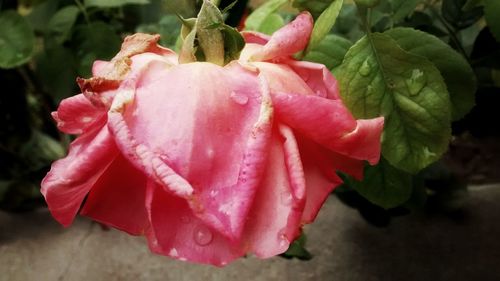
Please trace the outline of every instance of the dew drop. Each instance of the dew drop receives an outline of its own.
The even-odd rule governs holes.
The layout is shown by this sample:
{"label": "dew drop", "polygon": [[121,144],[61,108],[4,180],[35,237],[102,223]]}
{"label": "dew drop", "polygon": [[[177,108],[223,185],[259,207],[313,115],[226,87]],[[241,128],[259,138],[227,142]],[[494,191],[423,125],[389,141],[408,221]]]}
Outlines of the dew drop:
{"label": "dew drop", "polygon": [[365,60],[361,66],[359,70],[359,73],[363,76],[368,76],[370,73],[372,69],[370,68],[372,68],[368,60]]}
{"label": "dew drop", "polygon": [[194,231],[194,237],[193,237],[196,243],[201,246],[205,246],[211,243],[213,239],[213,235],[211,231],[211,230],[204,226],[200,225],[201,226],[196,227]]}
{"label": "dew drop", "polygon": [[291,194],[289,192],[283,191],[280,196],[281,202],[282,203],[287,206],[291,205],[293,200],[293,198]]}
{"label": "dew drop", "polygon": [[236,103],[240,105],[244,105],[247,104],[249,99],[248,96],[245,95],[240,93],[237,93],[233,91],[230,96],[232,100]]}
{"label": "dew drop", "polygon": [[412,72],[411,77],[405,81],[410,94],[412,96],[418,95],[422,90],[425,86],[427,81],[426,77],[422,71],[418,69],[413,69]]}
{"label": "dew drop", "polygon": [[280,246],[282,248],[287,248],[290,243],[290,242],[287,237],[285,233],[287,232],[285,231],[287,230],[283,229],[278,232],[279,247]]}

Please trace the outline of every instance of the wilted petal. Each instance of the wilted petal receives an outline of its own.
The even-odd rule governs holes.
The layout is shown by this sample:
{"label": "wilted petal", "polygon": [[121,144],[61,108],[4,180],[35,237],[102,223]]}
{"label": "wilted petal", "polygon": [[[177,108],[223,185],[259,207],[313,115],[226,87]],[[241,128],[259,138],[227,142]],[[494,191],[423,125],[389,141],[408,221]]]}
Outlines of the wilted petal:
{"label": "wilted petal", "polygon": [[366,160],[373,164],[378,162],[380,155],[380,137],[382,130],[384,120],[382,117],[368,120],[355,120],[347,109],[340,100],[331,100],[312,95],[305,95],[278,93],[272,95],[273,104],[278,118],[305,136],[330,149],[341,154],[346,155],[355,159]]}
{"label": "wilted petal", "polygon": [[94,76],[88,79],[78,78],[77,81],[83,94],[96,106],[108,109],[112,102],[116,93],[114,90],[118,89],[122,81],[129,76],[136,76],[137,72],[141,72],[143,67],[153,60],[160,60],[164,62],[168,65],[173,65],[177,64],[177,55],[172,50],[158,46],[159,35],[153,35],[138,33],[126,37],[121,47],[120,51],[110,62],[100,61],[95,62],[92,69]]}
{"label": "wilted petal", "polygon": [[84,95],[80,94],[62,100],[57,111],[53,112],[52,116],[57,123],[58,129],[67,134],[81,134],[90,129],[97,121],[105,116],[106,112],[103,110],[94,106]]}
{"label": "wilted petal", "polygon": [[[313,27],[313,21],[312,17],[309,13],[305,12],[298,15],[295,20],[286,25],[274,33],[266,44],[259,50],[252,55],[251,61],[263,61],[291,56],[293,54],[302,50],[307,46]],[[255,35],[252,39],[256,39]]]}
{"label": "wilted petal", "polygon": [[64,158],[53,163],[51,169],[42,182],[41,187],[41,191],[47,202],[49,209],[56,220],[65,226],[69,225],[78,211],[84,198],[92,187],[114,159],[118,153],[116,146],[106,127],[102,127],[88,132],[80,136],[71,144],[69,154]]}
{"label": "wilted petal", "polygon": [[105,75],[105,72],[110,62],[101,60],[95,60],[92,66],[92,75],[95,76],[101,76]]}
{"label": "wilted petal", "polygon": [[147,206],[151,224],[151,231],[148,235],[149,245],[153,252],[181,260],[222,266],[237,258],[242,256],[244,253],[241,248],[231,243],[228,239],[206,224],[194,214],[187,201],[168,192],[164,188],[152,182],[148,185]]}
{"label": "wilted petal", "polygon": [[148,179],[142,172],[137,169],[126,159],[122,155],[118,155],[113,161],[94,185],[88,196],[82,209],[81,214],[105,224],[127,232],[134,235],[144,234],[149,227],[149,221],[146,210],[145,203],[146,186]]}

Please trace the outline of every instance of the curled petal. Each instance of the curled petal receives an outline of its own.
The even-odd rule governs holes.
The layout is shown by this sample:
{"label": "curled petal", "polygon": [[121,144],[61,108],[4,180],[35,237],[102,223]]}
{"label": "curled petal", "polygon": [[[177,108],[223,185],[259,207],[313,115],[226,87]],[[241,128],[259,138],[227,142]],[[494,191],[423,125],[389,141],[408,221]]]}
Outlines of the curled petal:
{"label": "curled petal", "polygon": [[[126,37],[119,53],[109,62],[98,61],[94,63],[93,70],[94,77],[88,79],[78,78],[77,81],[83,94],[96,106],[108,109],[113,100],[116,90],[127,76],[135,75],[134,70],[139,71],[152,59],[163,60],[169,65],[173,65],[177,63],[177,55],[172,51],[158,45],[159,35],[153,35],[139,33]],[[150,54],[150,56],[140,56],[144,54]]]}
{"label": "curled petal", "polygon": [[335,153],[304,137],[301,137],[297,140],[304,169],[305,179],[307,187],[306,192],[306,201],[304,211],[302,215],[302,223],[308,223],[313,222],[321,207],[334,188],[341,184],[342,180],[337,176],[336,172],[341,171],[355,177],[360,180],[363,175],[364,161],[354,159]]}
{"label": "curled petal", "polygon": [[[185,179],[180,176],[166,163],[146,145],[134,136],[128,124],[125,116],[126,110],[134,101],[136,88],[138,84],[137,81],[141,77],[136,77],[128,80],[121,86],[108,114],[108,125],[115,139],[118,146],[124,154],[136,167],[144,172],[150,177],[154,178],[160,183],[164,184],[165,187],[171,188],[171,191],[182,197],[190,196],[193,191],[192,187]],[[159,65],[158,61],[153,63]],[[149,70],[154,69],[154,67],[150,67]]]}
{"label": "curled petal", "polygon": [[274,130],[265,174],[262,182],[256,194],[252,208],[248,215],[248,219],[246,227],[244,240],[249,251],[261,258],[268,258],[285,252],[288,248],[290,243],[300,234],[301,216],[304,205],[304,179],[301,171],[296,144],[292,134],[286,127],[282,127],[280,131]]}
{"label": "curled petal", "polygon": [[55,219],[59,221],[62,225],[67,226],[72,222],[84,198],[92,187],[114,159],[118,153],[115,144],[106,127],[102,127],[88,132],[80,136],[71,144],[69,154],[64,158],[53,163],[51,169],[42,182],[41,187],[41,191],[44,196],[50,210]]}
{"label": "curled petal", "polygon": [[[295,53],[305,49],[309,41],[313,26],[313,18],[307,11],[298,15],[296,19],[274,33],[266,44],[261,49],[254,53],[250,60],[254,61],[265,61],[293,55]],[[256,39],[256,36],[252,37]]]}
{"label": "curled petal", "polygon": [[305,61],[300,61],[290,60],[285,63],[289,66],[302,78],[316,95],[330,99],[340,99],[339,91],[336,79],[332,75],[330,72],[324,65]]}
{"label": "curled petal", "polygon": [[52,116],[57,123],[58,129],[68,134],[81,134],[87,131],[100,119],[105,116],[105,111],[99,108],[97,108],[86,98],[81,94],[62,100],[57,111],[53,112]]}
{"label": "curled petal", "polygon": [[120,153],[113,161],[92,188],[80,213],[97,221],[124,231],[133,235],[139,235],[144,234],[149,227],[149,219],[146,212],[145,201],[147,178],[144,174],[129,163]]}
{"label": "curled petal", "polygon": [[380,155],[380,138],[383,126],[383,117],[367,120],[355,120],[340,100],[331,100],[311,95],[305,95],[276,93],[271,96],[276,112],[278,118],[305,136],[330,149],[341,154],[346,155],[355,159],[366,160],[373,164],[378,162]]}

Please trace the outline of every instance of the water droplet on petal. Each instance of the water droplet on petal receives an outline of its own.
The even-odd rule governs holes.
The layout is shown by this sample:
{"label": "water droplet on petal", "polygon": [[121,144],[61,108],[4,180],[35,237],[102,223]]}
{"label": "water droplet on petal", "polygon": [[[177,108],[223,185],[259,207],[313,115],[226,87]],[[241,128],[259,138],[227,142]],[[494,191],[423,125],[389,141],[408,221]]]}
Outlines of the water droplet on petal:
{"label": "water droplet on petal", "polygon": [[405,81],[410,94],[412,96],[418,95],[425,86],[427,81],[426,77],[422,71],[418,69],[413,69],[412,72],[411,77]]}
{"label": "water droplet on petal", "polygon": [[283,191],[280,196],[281,202],[282,203],[287,206],[291,205],[293,201],[293,198],[290,192],[284,191]]}
{"label": "water droplet on petal", "polygon": [[169,252],[169,256],[174,257],[178,257],[178,253],[176,249],[177,248],[172,248]]}
{"label": "water droplet on petal", "polygon": [[287,230],[283,229],[278,232],[278,236],[279,244],[280,248],[285,248],[289,246],[290,242],[287,237],[285,233],[286,231]]}
{"label": "water droplet on petal", "polygon": [[198,226],[197,226],[194,231],[194,237],[193,237],[196,243],[201,246],[205,246],[211,243],[213,239],[213,235],[210,229],[202,225]]}
{"label": "water droplet on petal", "polygon": [[237,93],[233,91],[230,96],[232,100],[236,103],[240,105],[244,105],[247,104],[249,99],[248,96],[245,95],[240,93]]}
{"label": "water droplet on petal", "polygon": [[372,70],[372,68],[368,60],[365,60],[361,66],[359,70],[359,73],[363,76],[368,76]]}

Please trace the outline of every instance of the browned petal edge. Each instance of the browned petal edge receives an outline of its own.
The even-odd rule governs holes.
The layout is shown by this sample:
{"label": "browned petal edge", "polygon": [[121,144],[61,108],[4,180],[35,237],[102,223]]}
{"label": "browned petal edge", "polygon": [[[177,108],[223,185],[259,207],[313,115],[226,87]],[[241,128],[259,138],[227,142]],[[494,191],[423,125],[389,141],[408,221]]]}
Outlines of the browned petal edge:
{"label": "browned petal edge", "polygon": [[130,58],[135,55],[147,52],[162,53],[161,49],[157,44],[160,38],[158,34],[153,35],[141,33],[136,33],[125,38],[120,51],[103,70],[101,76],[92,77],[88,79],[78,77],[77,82],[83,94],[90,99],[93,104],[100,107],[109,107],[110,105],[106,98],[100,98],[98,93],[105,91],[113,90],[118,88],[121,82],[130,70],[130,66],[132,62]]}

